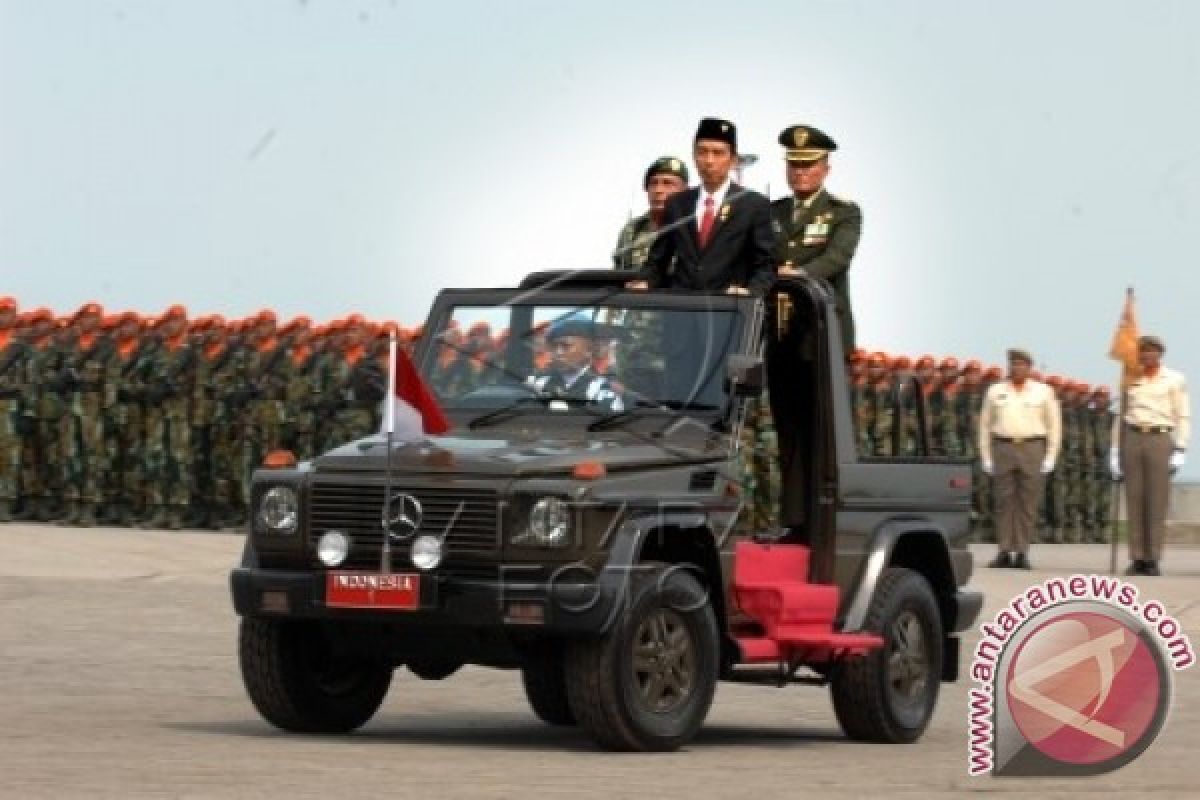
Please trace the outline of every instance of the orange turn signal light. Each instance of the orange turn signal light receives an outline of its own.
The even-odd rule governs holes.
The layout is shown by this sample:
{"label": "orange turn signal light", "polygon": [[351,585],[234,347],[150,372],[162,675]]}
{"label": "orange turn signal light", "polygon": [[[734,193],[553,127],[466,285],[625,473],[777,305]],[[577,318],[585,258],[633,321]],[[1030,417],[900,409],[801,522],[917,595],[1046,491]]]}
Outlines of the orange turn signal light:
{"label": "orange turn signal light", "polygon": [[269,451],[265,456],[263,462],[263,467],[269,469],[284,469],[296,467],[297,461],[295,454],[289,450],[281,449]]}
{"label": "orange turn signal light", "polygon": [[576,464],[572,473],[574,478],[584,480],[593,480],[600,479],[606,476],[606,470],[605,466],[602,462],[592,461],[583,461]]}

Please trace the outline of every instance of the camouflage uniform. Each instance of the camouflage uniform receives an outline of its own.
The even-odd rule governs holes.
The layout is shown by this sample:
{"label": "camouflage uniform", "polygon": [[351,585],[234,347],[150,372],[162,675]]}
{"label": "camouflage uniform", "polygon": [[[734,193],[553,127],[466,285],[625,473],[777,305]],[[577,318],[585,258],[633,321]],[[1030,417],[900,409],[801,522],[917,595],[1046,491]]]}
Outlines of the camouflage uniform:
{"label": "camouflage uniform", "polygon": [[109,440],[111,488],[110,500],[116,504],[116,522],[129,527],[142,518],[146,510],[146,500],[143,468],[145,387],[137,372],[147,344],[140,342],[131,350],[124,350],[118,342],[114,358],[113,379],[116,383],[116,398],[107,415],[107,432]]}
{"label": "camouflage uniform", "polygon": [[650,214],[648,213],[629,220],[621,229],[613,256],[614,269],[626,271],[640,271],[644,266],[651,246],[658,236],[657,229]]}
{"label": "camouflage uniform", "polygon": [[68,510],[65,524],[87,526],[96,524],[95,512],[104,499],[101,495],[100,484],[109,467],[108,454],[105,439],[105,419],[107,411],[115,402],[115,387],[112,381],[113,351],[109,342],[98,334],[78,337],[67,354],[58,379],[63,392],[66,415],[59,430],[59,448],[62,470],[63,498]]}
{"label": "camouflage uniform", "polygon": [[867,384],[863,381],[856,381],[850,385],[850,401],[854,426],[854,431],[857,454],[861,456],[873,456],[873,447],[871,436],[873,425],[873,406]]}
{"label": "camouflage uniform", "polygon": [[284,374],[284,404],[287,410],[288,418],[284,444],[302,461],[311,459],[316,453],[318,384],[316,369],[320,360],[316,354],[306,352],[294,357],[287,358],[281,368]]}
{"label": "camouflage uniform", "polygon": [[262,463],[266,453],[282,446],[287,413],[284,403],[286,388],[286,378],[280,369],[282,363],[287,357],[286,345],[272,341],[248,348],[244,368],[250,385],[254,387],[246,412],[246,424],[243,430],[243,442],[242,457],[245,463],[242,470],[247,480]]}
{"label": "camouflage uniform", "polygon": [[739,515],[735,531],[740,535],[751,535],[757,532],[777,530],[780,526],[781,495],[780,456],[778,440],[770,410],[768,395],[765,391],[760,397],[747,402],[739,437],[738,455],[740,494],[744,505]]}
{"label": "camouflage uniform", "polygon": [[195,349],[182,336],[176,342],[163,342],[144,359],[140,372],[146,386],[145,433],[144,465],[148,505],[153,515],[143,523],[147,527],[180,528],[190,500],[192,459],[190,413],[196,358]]}
{"label": "camouflage uniform", "polygon": [[959,422],[959,428],[965,456],[971,459],[972,482],[972,508],[973,526],[980,541],[990,542],[995,541],[995,534],[992,507],[991,485],[987,475],[983,472],[981,458],[979,451],[979,430],[981,409],[985,387],[981,385],[966,385],[958,394],[957,414]]}
{"label": "camouflage uniform", "polygon": [[364,356],[353,362],[343,354],[337,354],[327,366],[322,395],[325,401],[325,409],[332,414],[332,422],[322,451],[326,451],[345,443],[356,440],[373,432],[372,424],[374,409],[382,402],[384,395],[384,377],[377,364]]}
{"label": "camouflage uniform", "polygon": [[211,431],[212,445],[210,461],[213,478],[214,507],[223,518],[219,521],[227,526],[245,522],[248,504],[248,490],[250,474],[246,472],[246,460],[243,456],[243,441],[245,410],[255,389],[247,369],[250,358],[248,347],[240,341],[231,339],[227,344],[225,356],[209,369],[209,382],[213,389],[214,413]]}
{"label": "camouflage uniform", "polygon": [[864,415],[867,421],[866,443],[871,455],[881,457],[893,457],[898,456],[895,433],[897,422],[897,413],[894,385],[889,376],[883,380],[870,383],[864,389],[866,407]]}
{"label": "camouflage uniform", "polygon": [[967,455],[960,429],[958,410],[959,397],[956,389],[948,389],[938,386],[928,394],[926,411],[931,455],[937,456],[957,458]]}
{"label": "camouflage uniform", "polygon": [[1108,406],[1108,399],[1106,395],[1095,406],[1089,407],[1087,417],[1091,435],[1091,476],[1086,494],[1085,539],[1090,542],[1108,542],[1111,531],[1111,519],[1114,485],[1109,468],[1109,453],[1112,446],[1111,437],[1115,414]]}
{"label": "camouflage uniform", "polygon": [[5,339],[0,339],[0,522],[9,521],[19,499],[21,464],[25,424],[23,414],[24,405],[28,402],[28,387],[25,380],[26,364],[29,358],[27,345],[17,337],[15,330],[1,332]]}
{"label": "camouflage uniform", "polygon": [[23,412],[32,430],[30,435],[25,437],[22,461],[22,482],[24,495],[33,511],[32,518],[38,521],[48,521],[58,518],[63,512],[57,501],[62,497],[62,462],[60,457],[58,428],[63,424],[64,405],[62,395],[57,385],[59,371],[65,357],[65,349],[56,336],[51,335],[32,343],[26,365],[29,404]]}

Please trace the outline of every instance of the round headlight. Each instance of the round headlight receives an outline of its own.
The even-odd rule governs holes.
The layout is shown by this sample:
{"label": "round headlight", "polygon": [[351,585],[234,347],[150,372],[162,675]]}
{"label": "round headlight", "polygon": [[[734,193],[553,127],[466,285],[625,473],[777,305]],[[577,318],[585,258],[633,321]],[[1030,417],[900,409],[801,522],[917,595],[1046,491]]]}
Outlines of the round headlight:
{"label": "round headlight", "polygon": [[339,531],[328,531],[321,536],[318,541],[317,551],[318,557],[322,563],[329,567],[337,567],[344,562],[348,554],[350,543],[349,537]]}
{"label": "round headlight", "polygon": [[443,548],[442,541],[439,537],[431,535],[421,535],[414,540],[411,549],[411,561],[418,568],[424,571],[432,570],[439,565],[443,557]]}
{"label": "round headlight", "polygon": [[293,488],[285,486],[275,486],[264,493],[259,503],[258,516],[259,521],[269,532],[290,534],[296,531],[298,523],[298,500],[296,492]]}
{"label": "round headlight", "polygon": [[563,547],[569,544],[570,516],[570,508],[567,502],[558,497],[543,497],[535,503],[531,510],[529,520],[529,532],[536,544],[547,547]]}

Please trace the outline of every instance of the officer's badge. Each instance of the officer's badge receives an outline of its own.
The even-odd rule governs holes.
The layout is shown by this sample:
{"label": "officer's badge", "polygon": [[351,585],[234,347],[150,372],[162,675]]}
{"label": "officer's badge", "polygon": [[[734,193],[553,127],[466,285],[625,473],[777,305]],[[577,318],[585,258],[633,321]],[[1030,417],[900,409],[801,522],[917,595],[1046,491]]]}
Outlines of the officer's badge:
{"label": "officer's badge", "polygon": [[727,123],[723,123],[722,122],[721,127],[722,132],[726,132],[730,129]]}
{"label": "officer's badge", "polygon": [[793,140],[795,148],[804,148],[807,142],[809,134],[806,128],[798,127],[793,132]]}
{"label": "officer's badge", "polygon": [[679,171],[682,167],[681,163],[678,159],[672,158],[669,163],[670,163],[670,168],[675,171]]}
{"label": "officer's badge", "polygon": [[719,221],[724,222],[727,218],[730,212],[730,205],[727,203],[722,205],[719,211]]}

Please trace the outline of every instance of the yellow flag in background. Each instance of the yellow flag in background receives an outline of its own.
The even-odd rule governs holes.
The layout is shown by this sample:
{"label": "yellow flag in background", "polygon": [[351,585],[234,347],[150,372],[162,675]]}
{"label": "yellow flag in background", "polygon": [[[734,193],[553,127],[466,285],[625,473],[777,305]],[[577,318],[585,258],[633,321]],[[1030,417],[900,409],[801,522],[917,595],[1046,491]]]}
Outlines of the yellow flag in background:
{"label": "yellow flag in background", "polygon": [[1124,306],[1110,346],[1109,356],[1122,364],[1122,388],[1127,387],[1140,376],[1140,366],[1138,360],[1138,340],[1139,336],[1134,303],[1134,292],[1131,287],[1127,292]]}

